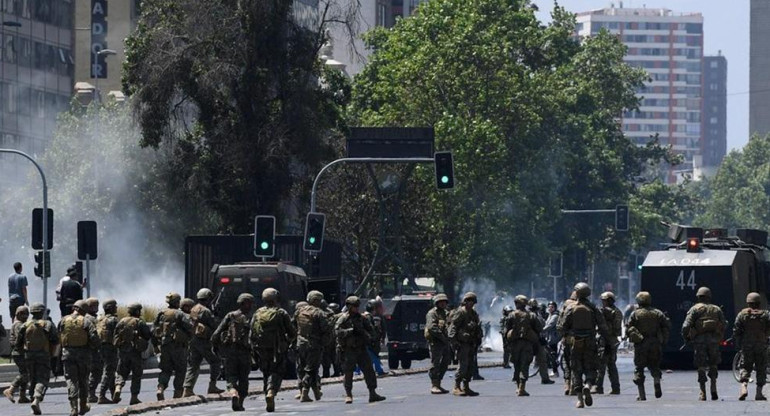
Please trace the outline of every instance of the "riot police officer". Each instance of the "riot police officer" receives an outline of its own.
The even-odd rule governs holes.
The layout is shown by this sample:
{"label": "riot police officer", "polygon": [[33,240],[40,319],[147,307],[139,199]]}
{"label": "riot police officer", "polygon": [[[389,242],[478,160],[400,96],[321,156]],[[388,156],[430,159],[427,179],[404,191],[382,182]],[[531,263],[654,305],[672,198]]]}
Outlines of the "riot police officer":
{"label": "riot police officer", "polygon": [[652,306],[650,293],[642,291],[636,295],[637,308],[631,314],[628,321],[627,334],[628,338],[634,345],[634,362],[635,368],[633,380],[638,389],[637,400],[642,401],[646,400],[644,381],[645,381],[644,368],[648,368],[653,379],[656,399],[662,397],[660,361],[662,352],[662,347],[667,343],[670,331],[670,323],[664,313]]}
{"label": "riot police officer", "polygon": [[719,349],[719,343],[722,339],[727,324],[722,311],[718,306],[711,304],[711,290],[707,287],[700,287],[696,294],[697,302],[688,312],[682,327],[682,337],[693,346],[694,354],[694,364],[697,369],[700,391],[699,400],[706,401],[706,392],[707,370],[710,381],[711,400],[718,400],[717,384],[718,372],[718,366],[721,362],[721,357]]}
{"label": "riot police officer", "polygon": [[767,349],[767,340],[770,335],[770,314],[767,310],[761,309],[761,296],[755,292],[747,294],[747,308],[743,309],[736,317],[733,336],[742,354],[740,377],[741,386],[739,400],[744,401],[748,394],[748,384],[752,370],[756,371],[756,383],[757,387],[755,400],[762,401],[767,400],[761,391],[766,383]]}

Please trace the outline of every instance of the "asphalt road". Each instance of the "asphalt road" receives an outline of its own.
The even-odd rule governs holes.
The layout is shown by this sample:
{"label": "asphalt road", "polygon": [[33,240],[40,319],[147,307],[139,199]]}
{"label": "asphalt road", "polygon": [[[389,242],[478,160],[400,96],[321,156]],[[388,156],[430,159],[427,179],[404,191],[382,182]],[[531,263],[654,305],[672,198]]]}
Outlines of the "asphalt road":
{"label": "asphalt road", "polygon": [[[738,385],[727,371],[720,372],[720,401],[699,402],[695,373],[691,371],[665,373],[663,381],[664,396],[660,399],[654,399],[651,386],[651,378],[648,377],[648,402],[635,402],[636,388],[631,382],[633,368],[630,356],[619,357],[622,395],[618,396],[594,396],[594,407],[583,409],[574,409],[575,398],[564,396],[561,381],[552,385],[541,385],[537,379],[531,380],[527,388],[531,396],[525,398],[515,397],[515,385],[510,381],[511,371],[497,367],[481,370],[487,380],[474,382],[471,387],[482,395],[478,397],[456,397],[449,395],[429,395],[430,385],[426,374],[379,379],[379,393],[388,397],[384,403],[367,404],[367,391],[362,381],[354,384],[354,403],[346,406],[343,401],[343,388],[339,384],[324,386],[324,398],[320,402],[300,403],[292,399],[296,391],[285,391],[278,394],[275,414],[328,414],[407,415],[469,415],[476,414],[491,415],[506,414],[548,416],[576,412],[594,415],[690,415],[696,412],[719,412],[726,415],[768,413],[770,402],[753,402],[754,384],[751,385],[749,400],[741,403],[737,399]],[[151,412],[160,416],[240,415],[230,410],[228,401]],[[44,414],[67,415],[66,391],[63,387],[50,390],[43,406]],[[15,405],[3,399],[0,403],[0,415],[28,415],[28,405]],[[263,395],[248,398],[244,404],[248,414],[265,414]],[[155,384],[154,380],[144,380],[141,400],[153,400]],[[90,414],[102,415],[120,406],[116,405],[96,405]],[[481,362],[499,359],[499,353],[482,354]],[[443,385],[449,389],[453,382],[450,372]],[[200,392],[208,380],[207,376],[202,376],[198,388]],[[414,368],[425,366],[426,362],[414,362]],[[260,384],[254,377],[252,386]],[[285,385],[294,385],[295,381],[287,381]]]}

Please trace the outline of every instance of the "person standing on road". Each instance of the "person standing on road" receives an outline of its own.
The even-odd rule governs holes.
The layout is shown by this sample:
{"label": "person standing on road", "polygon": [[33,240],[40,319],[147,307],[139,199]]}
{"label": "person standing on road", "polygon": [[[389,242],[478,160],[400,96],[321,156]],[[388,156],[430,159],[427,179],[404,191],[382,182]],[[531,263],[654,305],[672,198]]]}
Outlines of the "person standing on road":
{"label": "person standing on road", "polygon": [[458,368],[455,374],[455,385],[452,393],[457,396],[477,396],[478,393],[470,389],[470,383],[475,372],[477,371],[475,357],[478,345],[480,345],[483,335],[478,313],[473,309],[477,302],[477,295],[472,292],[467,292],[463,297],[460,306],[452,312],[448,334],[455,346],[456,356],[459,362]]}
{"label": "person standing on road", "polygon": [[[273,412],[275,408],[275,397],[280,390],[283,376],[285,370],[289,345],[295,340],[297,333],[291,323],[291,316],[279,306],[279,292],[273,288],[266,288],[262,294],[263,306],[256,311],[252,318],[251,341],[260,359],[260,368],[263,373],[263,391],[265,392],[266,412]],[[318,365],[320,358],[304,346],[298,349],[303,352],[304,362],[309,365],[308,360],[315,362],[315,367],[311,373],[307,365],[303,378],[303,388],[313,388],[314,377],[317,378]],[[313,304],[309,304],[303,308],[303,312],[313,310],[321,302],[317,298],[320,291],[307,296],[313,299]],[[304,314],[297,318],[301,321],[307,318]],[[320,399],[320,391],[316,399]],[[312,338],[308,335],[308,339]]]}
{"label": "person standing on road", "polygon": [[359,298],[355,296],[349,296],[346,300],[347,311],[341,314],[335,325],[335,334],[340,350],[340,358],[344,375],[345,403],[350,405],[353,401],[352,391],[353,383],[353,373],[357,365],[363,372],[365,383],[369,391],[369,402],[378,402],[386,399],[376,392],[377,380],[370,357],[366,348],[376,336],[370,322],[359,312],[360,302]]}
{"label": "person standing on road", "polygon": [[119,358],[118,371],[113,402],[118,403],[121,399],[121,392],[130,374],[131,377],[131,396],[129,404],[133,405],[141,403],[138,397],[141,390],[141,383],[143,372],[143,364],[142,355],[148,348],[152,335],[148,325],[141,317],[142,311],[142,305],[138,303],[132,303],[127,306],[129,315],[121,319],[115,327],[114,344],[117,349]]}
{"label": "person standing on road", "polygon": [[243,411],[243,401],[248,393],[248,378],[251,368],[251,347],[249,340],[251,312],[254,302],[254,297],[247,293],[241,293],[236,300],[238,309],[227,314],[212,335],[212,339],[216,343],[221,343],[226,368],[225,373],[227,381],[227,389],[232,397],[232,411]]}
{"label": "person standing on road", "polygon": [[741,352],[743,358],[741,362],[740,380],[741,386],[739,397],[740,402],[745,400],[748,394],[748,384],[752,371],[756,371],[756,383],[757,387],[755,400],[762,401],[767,400],[761,391],[766,383],[767,351],[767,340],[770,335],[770,313],[766,310],[761,309],[761,296],[755,292],[747,294],[747,308],[743,309],[736,317],[733,336]]}
{"label": "person standing on road", "polygon": [[59,333],[54,325],[48,319],[44,319],[45,307],[42,303],[33,303],[29,308],[32,319],[28,321],[20,328],[15,346],[16,350],[25,350],[25,361],[28,368],[30,387],[34,392],[33,399],[31,406],[34,415],[41,415],[40,404],[43,400],[48,386],[51,368],[51,353],[59,342]]}
{"label": "person standing on road", "polygon": [[380,360],[379,355],[382,343],[385,341],[386,333],[384,322],[382,318],[383,312],[383,305],[382,300],[378,298],[367,301],[366,311],[363,315],[369,320],[374,330],[375,337],[367,347],[367,352],[369,355],[377,375],[384,375],[385,373]]}
{"label": "person standing on road", "polygon": [[529,395],[525,388],[528,377],[528,370],[533,358],[535,346],[539,345],[540,333],[543,327],[537,316],[532,312],[528,312],[526,309],[528,302],[527,296],[519,295],[514,298],[515,310],[510,313],[506,321],[506,335],[505,340],[508,342],[514,369],[513,375],[513,379],[517,384],[517,396],[523,397]]}
{"label": "person standing on road", "polygon": [[61,316],[64,317],[72,313],[72,307],[77,300],[83,299],[83,288],[80,282],[77,270],[74,265],[67,268],[67,275],[60,280],[56,290]]}
{"label": "person standing on road", "polygon": [[506,321],[508,316],[514,309],[509,305],[505,305],[502,310],[502,316],[499,322],[499,332],[501,336],[502,341],[503,353],[503,369],[509,369],[511,368],[510,364],[511,360],[509,347],[509,343],[505,340],[506,325]]}
{"label": "person standing on road", "polygon": [[29,379],[29,371],[24,357],[25,351],[23,345],[17,346],[16,342],[19,336],[20,331],[25,325],[29,316],[29,310],[27,306],[23,305],[16,308],[16,315],[11,330],[10,338],[11,356],[17,368],[19,373],[14,379],[9,387],[3,391],[4,396],[15,404],[14,393],[17,389],[19,393],[18,403],[23,404],[31,403],[27,395]]}
{"label": "person standing on road", "polygon": [[328,344],[328,340],[331,336],[331,331],[325,313],[320,307],[323,296],[321,292],[313,290],[307,294],[307,304],[297,315],[297,352],[304,366],[301,384],[301,402],[313,402],[308,393],[312,390],[316,401],[320,400],[322,395],[320,380],[318,373],[322,358],[324,345]]}
{"label": "person standing on road", "polygon": [[598,359],[597,352],[598,348],[596,335],[598,331],[601,337],[600,342],[608,343],[609,336],[606,324],[602,314],[595,305],[588,300],[591,293],[590,287],[584,281],[575,285],[574,289],[578,299],[576,303],[566,310],[560,332],[570,337],[571,347],[571,384],[573,391],[579,396],[575,407],[580,408],[593,405],[593,399],[591,395],[591,388],[595,380]]}
{"label": "person standing on road", "polygon": [[651,295],[647,292],[639,292],[636,296],[637,306],[629,317],[626,332],[629,339],[634,345],[634,382],[637,386],[639,392],[637,400],[642,401],[646,400],[644,381],[645,381],[644,370],[647,366],[654,380],[655,398],[662,397],[660,362],[662,353],[662,348],[668,341],[671,325],[664,313],[652,306]]}
{"label": "person standing on road", "polygon": [[13,321],[18,307],[24,305],[28,305],[28,297],[27,288],[28,284],[27,277],[22,274],[23,270],[23,266],[19,261],[13,264],[14,272],[8,278],[9,305],[11,321]]}
{"label": "person standing on road", "polygon": [[[295,358],[295,366],[297,378],[297,392],[294,398],[299,401],[302,397],[301,391],[302,391],[305,367],[304,357],[300,356],[298,350],[296,337],[293,342],[290,344],[289,349],[293,351]],[[291,323],[295,333],[298,333],[298,319],[299,313],[309,304],[305,301],[300,301],[295,306],[295,310],[291,320]]]}
{"label": "person standing on road", "polygon": [[[96,324],[97,332],[101,342],[100,350],[101,362],[103,369],[101,376],[101,382],[97,404],[110,404],[114,402],[115,396],[115,382],[118,360],[118,353],[114,343],[114,339],[115,329],[119,321],[117,314],[117,303],[115,299],[106,299],[103,304],[104,315],[98,318]],[[112,399],[108,400],[106,397],[107,390],[112,393]]]}
{"label": "person standing on road", "polygon": [[83,415],[90,410],[88,402],[89,377],[90,367],[92,360],[92,351],[98,348],[99,340],[96,329],[91,320],[86,318],[88,311],[88,304],[82,300],[78,300],[73,307],[73,313],[63,318],[59,325],[59,331],[61,335],[62,353],[62,359],[64,366],[65,377],[68,387],[68,395],[72,416],[79,414]]}
{"label": "person standing on road", "polygon": [[[88,398],[89,403],[97,403],[98,399],[96,395],[96,390],[103,374],[103,364],[100,353],[101,339],[99,341],[95,347],[91,350],[91,363],[89,369]],[[94,328],[97,328],[97,317],[99,306],[99,302],[97,298],[91,297],[86,300],[88,312],[87,310],[86,319],[90,320],[91,324]]]}
{"label": "person standing on road", "polygon": [[557,323],[557,334],[561,335],[563,348],[563,359],[562,361],[564,366],[563,370],[564,382],[564,395],[576,395],[572,389],[571,355],[572,349],[572,337],[568,334],[561,334],[559,330],[563,325],[563,321],[566,314],[566,311],[577,303],[577,294],[573,291],[568,299],[564,301]]}
{"label": "person standing on road", "polygon": [[682,336],[685,341],[691,343],[694,351],[694,365],[697,369],[700,391],[699,400],[706,401],[706,388],[707,374],[710,381],[711,400],[718,400],[717,386],[716,382],[718,377],[718,366],[721,362],[721,355],[719,349],[719,343],[722,339],[727,324],[722,311],[718,306],[711,304],[711,290],[705,286],[698,289],[696,296],[698,303],[691,307],[688,312],[682,327]]}
{"label": "person standing on road", "polygon": [[192,332],[192,326],[186,314],[180,310],[181,297],[178,293],[172,292],[166,295],[167,308],[161,310],[154,321],[153,330],[153,344],[160,353],[160,362],[159,367],[161,371],[158,378],[158,385],[156,395],[158,401],[165,400],[165,391],[173,375],[174,398],[182,398],[184,379],[186,370],[187,344]]}
{"label": "person standing on road", "polygon": [[448,299],[445,294],[438,294],[432,298],[434,306],[426,315],[426,322],[424,331],[425,337],[429,344],[431,363],[429,374],[432,386],[430,390],[431,394],[445,394],[449,392],[440,385],[451,361],[452,357],[450,342],[447,331],[448,325],[448,316],[447,309]]}
{"label": "person standing on road", "polygon": [[327,378],[333,376],[338,376],[338,366],[335,359],[336,351],[336,343],[334,335],[333,337],[334,322],[334,316],[336,312],[331,308],[332,304],[338,308],[337,303],[327,304],[325,300],[323,300],[321,308],[324,312],[330,332],[330,336],[327,340],[327,343],[323,346],[322,367],[322,377]]}
{"label": "person standing on road", "polygon": [[[547,344],[545,340],[542,336],[542,332],[537,332],[540,336],[537,342],[533,344],[533,353],[539,370],[539,374],[541,378],[541,384],[554,384],[555,382],[550,379],[548,372],[548,360],[545,348]],[[529,306],[529,310],[532,314],[533,317],[539,321],[541,330],[545,324],[545,317],[541,312],[541,308],[536,299],[530,299],[528,302]]]}
{"label": "person standing on road", "polygon": [[559,377],[559,363],[557,359],[558,351],[558,344],[561,339],[559,336],[557,329],[557,325],[559,318],[559,314],[556,302],[552,301],[548,303],[548,315],[543,330],[543,335],[547,343],[547,347],[554,358],[551,363],[554,377]]}
{"label": "person standing on road", "polygon": [[597,378],[597,382],[592,393],[600,394],[604,394],[604,384],[605,373],[609,375],[611,389],[610,395],[620,395],[620,382],[616,363],[617,361],[617,352],[619,345],[619,339],[622,335],[622,323],[623,319],[622,312],[615,305],[615,296],[612,292],[608,291],[601,294],[602,308],[600,309],[608,328],[609,340],[603,351],[603,353],[599,358],[599,366]]}
{"label": "person standing on road", "polygon": [[219,394],[224,392],[216,386],[221,370],[221,361],[218,355],[214,352],[211,337],[216,327],[216,319],[209,308],[214,296],[213,292],[207,288],[201,288],[196,295],[198,302],[190,311],[190,317],[193,328],[193,335],[190,342],[184,386],[183,397],[189,397],[195,395],[193,390],[199,376],[200,366],[204,359],[210,364],[210,379],[207,394]]}

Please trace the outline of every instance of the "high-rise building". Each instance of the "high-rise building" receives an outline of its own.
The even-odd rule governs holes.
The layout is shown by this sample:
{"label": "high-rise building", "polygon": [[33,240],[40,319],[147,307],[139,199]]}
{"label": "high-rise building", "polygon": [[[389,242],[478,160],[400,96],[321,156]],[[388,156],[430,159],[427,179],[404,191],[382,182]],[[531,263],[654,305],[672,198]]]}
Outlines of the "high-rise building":
{"label": "high-rise building", "polygon": [[764,0],[750,0],[750,50],[749,77],[750,81],[749,88],[749,134],[765,134],[770,133],[770,70],[770,50],[768,46],[770,42],[770,1]]}
{"label": "high-rise building", "polygon": [[721,53],[717,56],[705,56],[703,63],[703,96],[702,131],[703,136],[702,147],[702,166],[706,175],[710,176],[715,173],[726,153],[727,130],[726,126],[727,106],[727,60]]}
{"label": "high-rise building", "polygon": [[[69,0],[35,2],[0,0],[0,83],[0,148],[9,148],[23,151],[33,156],[41,156],[56,127],[56,117],[61,110],[67,108],[72,93],[74,64],[71,51],[73,2]],[[30,163],[16,155],[0,154],[0,184],[8,184],[19,180],[29,171],[23,167]]]}
{"label": "high-rise building", "polygon": [[700,13],[676,14],[667,9],[625,8],[612,7],[577,14],[577,30],[580,37],[595,35],[603,28],[618,36],[629,49],[624,61],[632,66],[644,68],[652,79],[638,92],[641,99],[640,109],[623,114],[622,125],[627,137],[639,145],[646,144],[652,135],[658,134],[662,145],[672,145],[674,151],[684,156],[684,164],[670,168],[663,179],[669,183],[675,183],[693,174],[693,160],[705,150],[701,128],[702,98],[703,18]]}

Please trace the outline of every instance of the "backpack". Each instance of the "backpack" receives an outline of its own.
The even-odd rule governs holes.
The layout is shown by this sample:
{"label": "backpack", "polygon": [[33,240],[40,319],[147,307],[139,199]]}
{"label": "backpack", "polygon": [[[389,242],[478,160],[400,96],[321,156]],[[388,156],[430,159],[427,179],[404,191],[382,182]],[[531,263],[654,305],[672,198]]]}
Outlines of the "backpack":
{"label": "backpack", "polygon": [[154,337],[159,341],[161,345],[165,345],[175,341],[177,330],[177,310],[169,308],[161,312],[159,324],[154,328],[153,333]]}
{"label": "backpack", "polygon": [[106,315],[99,318],[96,325],[97,332],[101,341],[106,344],[113,345],[114,341],[114,326],[112,325],[114,316],[110,315]]}
{"label": "backpack", "polygon": [[230,321],[227,329],[220,334],[223,345],[228,346],[232,346],[237,345],[248,348],[249,346],[248,332],[249,326],[249,319],[246,315],[239,311],[235,311],[228,314]]}
{"label": "backpack", "polygon": [[33,320],[25,323],[25,349],[29,352],[50,351],[50,343],[48,337],[48,332],[46,329],[46,321],[42,320]]}
{"label": "backpack", "polygon": [[699,315],[695,323],[695,330],[698,335],[702,334],[711,333],[721,335],[724,330],[724,324],[719,319],[719,309],[717,306],[709,304],[701,304],[698,309]]}
{"label": "backpack", "polygon": [[[274,308],[262,307],[255,313],[252,326],[253,335],[256,341],[256,346],[260,348],[280,348],[282,343],[285,342],[285,331],[279,308]],[[303,310],[310,308],[303,308]]]}
{"label": "backpack", "polygon": [[315,316],[314,311],[315,308],[308,306],[302,308],[298,311],[296,320],[298,336],[308,340],[312,335],[315,321],[314,320]]}
{"label": "backpack", "polygon": [[88,343],[88,334],[85,328],[85,317],[81,315],[67,315],[62,321],[61,341],[62,347],[85,347]]}
{"label": "backpack", "polygon": [[200,304],[196,304],[192,309],[190,313],[190,317],[192,322],[193,328],[193,335],[197,338],[209,340],[211,336],[211,329],[199,321],[200,316],[208,309]]}
{"label": "backpack", "polygon": [[113,344],[118,348],[123,349],[127,347],[131,347],[138,352],[144,352],[148,347],[148,341],[139,335],[140,318],[128,316],[119,321],[124,325],[118,325],[115,329]]}
{"label": "backpack", "polygon": [[506,334],[506,340],[511,341],[528,338],[528,331],[530,328],[530,316],[525,312],[518,310],[512,312],[508,318],[508,320],[512,322],[511,327]]}

